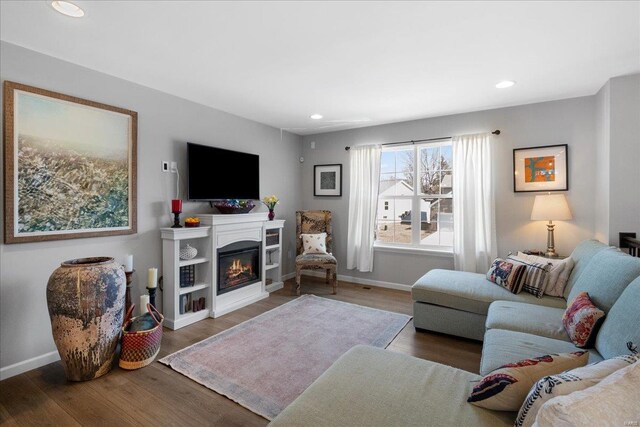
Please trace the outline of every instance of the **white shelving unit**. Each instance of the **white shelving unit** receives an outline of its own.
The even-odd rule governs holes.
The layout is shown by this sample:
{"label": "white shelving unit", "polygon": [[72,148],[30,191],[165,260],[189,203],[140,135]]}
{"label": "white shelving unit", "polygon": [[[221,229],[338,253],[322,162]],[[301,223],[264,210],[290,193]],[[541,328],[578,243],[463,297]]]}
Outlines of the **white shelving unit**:
{"label": "white shelving unit", "polygon": [[[165,326],[174,330],[204,319],[209,317],[211,309],[211,290],[213,283],[211,265],[212,248],[211,237],[211,227],[182,228],[161,228],[161,234],[163,249],[163,308],[165,319]],[[195,266],[195,283],[192,287],[180,287],[180,267]],[[205,297],[205,308],[195,312],[191,311],[192,305],[181,314],[181,300],[185,300],[184,296],[191,296],[191,301]],[[180,260],[179,254],[180,248],[185,246],[189,244],[198,250],[198,256],[190,260]]]}
{"label": "white shelving unit", "polygon": [[[202,226],[193,228],[161,228],[163,255],[163,307],[166,327],[175,330],[208,317],[218,317],[230,312],[268,297],[269,293],[282,288],[282,234],[285,220],[268,221],[264,212],[254,214],[222,215],[200,214]],[[261,258],[262,280],[229,292],[218,295],[216,281],[218,277],[218,251],[233,243],[243,241],[260,242]],[[195,300],[205,297],[205,308],[198,311],[181,310],[186,295]],[[180,269],[195,268],[194,286],[180,287]],[[197,256],[190,260],[180,260],[179,256],[180,248],[188,244],[199,250]]]}
{"label": "white shelving unit", "polygon": [[272,292],[283,288],[282,273],[282,235],[284,224],[284,219],[265,222],[265,236],[263,244],[263,255],[265,262],[265,270],[263,275],[265,282],[265,291]]}

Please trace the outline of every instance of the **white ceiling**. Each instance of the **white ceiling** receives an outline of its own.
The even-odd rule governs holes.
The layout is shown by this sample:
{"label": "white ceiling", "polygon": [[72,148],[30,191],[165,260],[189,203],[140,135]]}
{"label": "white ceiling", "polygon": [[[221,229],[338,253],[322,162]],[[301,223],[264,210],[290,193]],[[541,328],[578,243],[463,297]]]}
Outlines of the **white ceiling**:
{"label": "white ceiling", "polygon": [[[263,123],[301,134],[306,134],[594,94],[610,77],[640,72],[640,2],[362,2],[338,2],[76,1],[87,13],[83,19],[68,18],[55,12],[46,1],[2,1],[0,7],[0,39]],[[497,90],[493,85],[504,79],[517,80],[517,85],[510,89]],[[308,118],[312,112],[325,115],[319,122]]]}

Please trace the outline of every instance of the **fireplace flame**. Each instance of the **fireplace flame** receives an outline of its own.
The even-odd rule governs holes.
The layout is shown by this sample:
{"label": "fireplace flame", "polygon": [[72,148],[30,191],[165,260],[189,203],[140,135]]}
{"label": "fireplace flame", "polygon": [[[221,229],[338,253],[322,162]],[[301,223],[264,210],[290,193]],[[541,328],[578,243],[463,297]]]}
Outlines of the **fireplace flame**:
{"label": "fireplace flame", "polygon": [[231,265],[227,271],[227,276],[230,280],[244,273],[248,273],[249,275],[253,274],[252,270],[252,266],[249,264],[243,266],[241,260],[237,259],[234,259]]}

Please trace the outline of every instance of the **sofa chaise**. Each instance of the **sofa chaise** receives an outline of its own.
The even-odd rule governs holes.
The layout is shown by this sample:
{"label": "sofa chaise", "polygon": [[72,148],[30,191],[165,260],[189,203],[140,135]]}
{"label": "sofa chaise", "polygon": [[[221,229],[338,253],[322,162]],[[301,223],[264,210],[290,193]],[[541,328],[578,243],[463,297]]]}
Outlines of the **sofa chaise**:
{"label": "sofa chaise", "polygon": [[[596,305],[605,311],[606,317],[596,337],[594,348],[590,350],[590,363],[628,353],[627,342],[640,343],[640,260],[596,241],[581,242],[572,254],[575,265],[565,291],[565,298],[539,298],[511,294],[485,279],[484,275],[440,270],[433,270],[418,280],[413,288],[415,326],[475,339],[482,330],[483,347],[480,374],[484,375],[504,364],[540,355],[580,350],[569,340],[562,326],[561,319],[568,300],[581,291],[587,291]],[[347,352],[276,418],[272,422],[272,426],[448,426],[453,425],[502,426],[513,425],[516,413],[487,410],[468,404],[466,400],[479,375],[433,362],[372,347],[358,346]],[[437,320],[438,316],[449,316],[445,322]]]}

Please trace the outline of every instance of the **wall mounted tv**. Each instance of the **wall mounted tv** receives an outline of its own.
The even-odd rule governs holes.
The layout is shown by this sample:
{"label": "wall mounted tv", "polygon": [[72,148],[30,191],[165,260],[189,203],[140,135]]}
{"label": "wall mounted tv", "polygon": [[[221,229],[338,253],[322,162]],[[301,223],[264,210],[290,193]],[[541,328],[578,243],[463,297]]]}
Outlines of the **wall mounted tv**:
{"label": "wall mounted tv", "polygon": [[259,156],[257,155],[191,143],[187,143],[188,171],[188,199],[196,201],[209,201],[227,199],[259,199]]}

